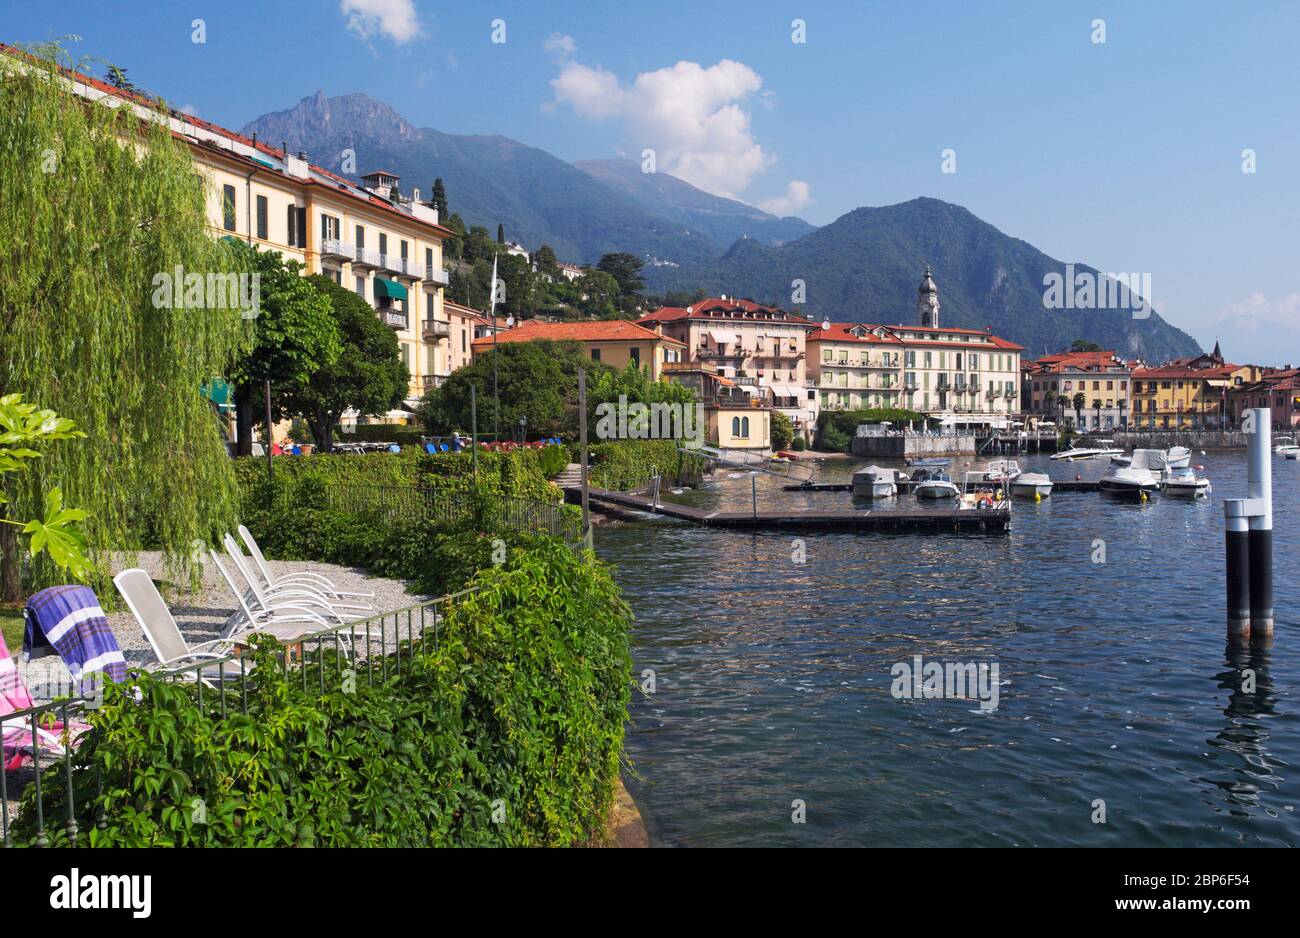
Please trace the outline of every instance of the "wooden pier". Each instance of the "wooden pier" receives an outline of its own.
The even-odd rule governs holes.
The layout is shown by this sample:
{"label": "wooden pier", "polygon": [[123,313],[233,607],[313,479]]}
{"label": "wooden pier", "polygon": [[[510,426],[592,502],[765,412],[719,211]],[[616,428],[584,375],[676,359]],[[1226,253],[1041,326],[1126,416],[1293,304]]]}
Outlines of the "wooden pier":
{"label": "wooden pier", "polygon": [[[851,483],[817,483],[796,485],[792,484],[783,486],[783,490],[788,491],[821,492],[850,492],[852,488]],[[1052,480],[1053,492],[1096,492],[1100,490],[1098,481],[1056,480]],[[909,481],[900,481],[896,483],[900,495],[910,493],[913,483]],[[983,483],[987,485],[996,487],[994,483]]]}
{"label": "wooden pier", "polygon": [[[745,511],[711,511],[663,501],[656,502],[644,495],[595,489],[589,489],[589,499],[592,503],[613,508],[655,514],[705,526],[755,530],[930,531],[936,532],[963,531],[983,532],[1008,530],[1010,523],[1010,511],[1008,505],[986,509],[927,508],[905,509]],[[571,501],[578,492],[570,487],[565,494]]]}

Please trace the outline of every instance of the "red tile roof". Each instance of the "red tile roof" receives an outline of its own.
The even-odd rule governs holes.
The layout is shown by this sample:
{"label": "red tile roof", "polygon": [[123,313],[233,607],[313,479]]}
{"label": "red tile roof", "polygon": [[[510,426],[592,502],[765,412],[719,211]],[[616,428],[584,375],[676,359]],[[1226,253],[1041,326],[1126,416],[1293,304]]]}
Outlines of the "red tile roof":
{"label": "red tile roof", "polygon": [[[991,348],[1019,351],[1025,347],[987,332],[978,330],[864,323],[832,323],[829,331],[818,328],[808,335],[808,341],[856,342],[882,344],[900,344],[912,342],[932,343],[936,348],[986,349]],[[906,332],[977,336],[988,338],[988,342],[945,341],[924,336],[913,339],[902,339],[898,333]],[[847,331],[856,327],[871,330],[882,328],[886,331],[886,337],[868,336],[857,338]]]}
{"label": "red tile roof", "polygon": [[[497,342],[513,342],[538,340],[594,342],[624,341],[661,341],[674,346],[684,347],[684,343],[627,320],[614,320],[563,322],[543,322],[535,320],[526,320],[513,328],[500,331],[497,335]],[[492,337],[483,337],[472,342],[474,348],[491,347]]]}
{"label": "red tile roof", "polygon": [[787,322],[795,324],[812,325],[808,318],[771,306],[765,306],[749,300],[716,297],[704,299],[687,307],[663,307],[641,317],[638,322],[667,322],[685,319],[700,320],[737,320],[753,322]]}

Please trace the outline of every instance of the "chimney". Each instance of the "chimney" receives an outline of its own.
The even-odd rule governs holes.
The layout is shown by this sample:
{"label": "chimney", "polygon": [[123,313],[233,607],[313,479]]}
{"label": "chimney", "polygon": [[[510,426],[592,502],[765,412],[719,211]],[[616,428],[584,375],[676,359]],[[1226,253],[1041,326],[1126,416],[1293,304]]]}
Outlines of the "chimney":
{"label": "chimney", "polygon": [[255,148],[258,141],[258,133],[255,131],[253,131],[251,137],[252,143]]}
{"label": "chimney", "polygon": [[281,153],[283,158],[288,158],[287,141],[282,140],[281,149]]}

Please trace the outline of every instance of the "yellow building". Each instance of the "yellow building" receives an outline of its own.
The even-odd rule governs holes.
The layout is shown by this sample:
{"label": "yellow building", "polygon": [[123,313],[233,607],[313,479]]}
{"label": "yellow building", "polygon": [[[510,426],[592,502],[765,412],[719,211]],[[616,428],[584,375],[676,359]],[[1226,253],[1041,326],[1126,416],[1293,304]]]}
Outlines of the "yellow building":
{"label": "yellow building", "polygon": [[412,376],[407,401],[410,406],[445,373],[451,327],[443,311],[443,291],[449,279],[443,264],[443,241],[454,233],[439,224],[437,210],[415,190],[409,198],[398,193],[398,176],[383,172],[368,173],[359,185],[309,162],[305,153],[290,153],[286,145],[272,146],[178,111],[161,112],[154,102],[86,76],[73,76],[73,91],[88,100],[133,108],[143,118],[166,121],[172,132],[188,142],[198,170],[206,182],[209,231],[216,237],[233,237],[301,262],[306,274],[322,274],[363,296],[398,337],[400,353]]}
{"label": "yellow building", "polygon": [[[630,362],[647,371],[652,381],[661,379],[666,364],[681,362],[684,350],[684,343],[633,322],[620,320],[565,322],[546,322],[527,320],[512,328],[500,331],[495,338],[498,343],[543,340],[580,342],[593,360],[620,370],[625,369]],[[472,349],[475,356],[491,351],[494,339],[488,336],[472,341]]]}
{"label": "yellow building", "polygon": [[1136,369],[1132,376],[1132,414],[1134,427],[1140,429],[1199,429],[1216,428],[1230,424],[1233,416],[1229,400],[1229,392],[1261,380],[1263,370],[1259,366],[1225,363],[1217,342],[1214,351],[1205,355],[1180,359],[1158,367]]}
{"label": "yellow building", "polygon": [[722,450],[750,450],[766,452],[771,448],[771,407],[737,404],[705,404],[707,432],[706,436],[710,444]]}

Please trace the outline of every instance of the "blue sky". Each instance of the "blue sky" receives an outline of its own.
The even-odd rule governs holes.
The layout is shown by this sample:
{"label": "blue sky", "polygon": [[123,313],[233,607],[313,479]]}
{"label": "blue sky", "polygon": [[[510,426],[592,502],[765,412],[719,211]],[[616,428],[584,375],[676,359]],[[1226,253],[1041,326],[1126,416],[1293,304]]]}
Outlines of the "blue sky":
{"label": "blue sky", "polygon": [[[1106,271],[1151,273],[1156,308],[1207,346],[1219,337],[1229,358],[1300,362],[1300,123],[1296,117],[1300,70],[1292,45],[1300,32],[1300,3],[1055,2],[917,3],[712,2],[439,4],[420,0],[301,0],[297,2],[64,2],[54,5],[5,4],[0,10],[0,39],[14,43],[78,34],[77,52],[126,66],[135,83],[233,128],[321,89],[328,95],[362,91],[387,102],[416,124],[454,133],[502,133],[571,160],[633,154],[654,146],[660,166],[704,187],[824,223],[860,205],[885,205],[925,195],[948,199],[1061,260],[1086,262]],[[790,41],[795,18],[806,21],[806,43]],[[956,153],[956,173],[940,171],[945,148]],[[194,18],[204,19],[206,43],[192,42]],[[1245,149],[1255,151],[1256,172],[1241,172]],[[491,41],[496,18],[505,20],[505,43]],[[1105,21],[1105,43],[1093,42],[1097,18]]]}

